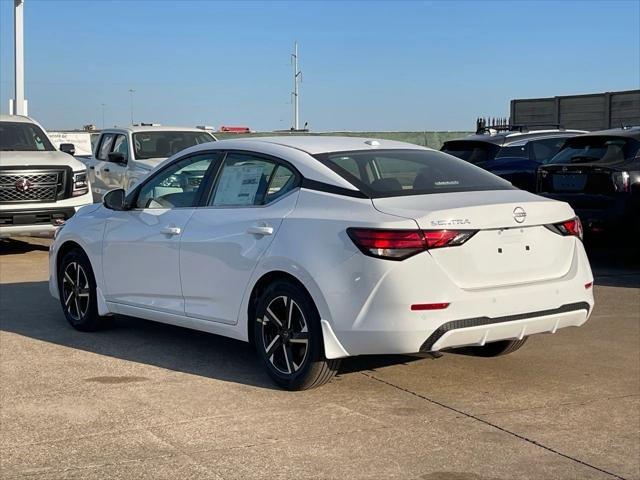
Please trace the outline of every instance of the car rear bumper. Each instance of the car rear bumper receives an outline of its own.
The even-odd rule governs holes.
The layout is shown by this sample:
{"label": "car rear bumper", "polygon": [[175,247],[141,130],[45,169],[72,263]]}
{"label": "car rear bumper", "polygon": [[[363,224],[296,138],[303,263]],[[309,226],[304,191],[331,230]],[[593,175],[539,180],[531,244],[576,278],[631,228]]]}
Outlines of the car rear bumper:
{"label": "car rear bumper", "polygon": [[[396,263],[375,286],[354,319],[349,321],[333,312],[335,316],[331,326],[342,349],[350,355],[375,354],[407,354],[483,344],[501,340],[516,339],[539,333],[555,333],[558,329],[581,325],[587,321],[594,305],[592,284],[593,278],[582,243],[579,239],[566,239],[575,241],[570,270],[560,278],[536,282],[482,289],[461,289],[427,257],[411,259]],[[411,311],[412,303],[449,303],[446,308],[437,310]],[[422,274],[416,278],[415,272],[419,262]]]}

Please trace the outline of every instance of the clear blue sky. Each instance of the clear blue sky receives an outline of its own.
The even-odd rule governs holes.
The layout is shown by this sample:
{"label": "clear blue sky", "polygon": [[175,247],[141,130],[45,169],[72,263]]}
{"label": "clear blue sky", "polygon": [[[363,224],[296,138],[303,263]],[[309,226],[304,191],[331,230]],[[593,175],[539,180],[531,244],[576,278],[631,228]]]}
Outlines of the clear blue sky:
{"label": "clear blue sky", "polygon": [[[640,0],[610,1],[386,2],[382,1],[324,2],[89,1],[25,0],[25,35],[26,91],[30,114],[50,129],[75,128],[87,123],[102,124],[101,103],[106,103],[106,126],[129,123],[129,88],[135,88],[135,121],[188,125],[246,125],[259,130],[289,128],[291,123],[289,54],[295,39],[299,42],[303,80],[301,91],[301,121],[315,130],[470,130],[477,115],[507,115],[509,99],[640,88]],[[6,113],[13,88],[13,0],[0,0],[0,109]]]}

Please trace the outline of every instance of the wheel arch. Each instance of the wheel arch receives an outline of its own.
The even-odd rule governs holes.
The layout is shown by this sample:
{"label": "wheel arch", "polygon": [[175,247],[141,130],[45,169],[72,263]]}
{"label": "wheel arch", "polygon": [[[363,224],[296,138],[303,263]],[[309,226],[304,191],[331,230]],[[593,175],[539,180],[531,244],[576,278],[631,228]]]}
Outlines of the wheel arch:
{"label": "wheel arch", "polygon": [[317,285],[311,279],[311,283],[305,282],[295,275],[282,269],[276,269],[262,273],[255,282],[248,297],[246,312],[247,316],[245,320],[246,329],[249,343],[254,344],[254,332],[251,323],[254,317],[258,299],[263,291],[269,285],[278,280],[285,280],[297,285],[307,293],[313,302],[322,320],[329,320],[329,311],[328,306]]}

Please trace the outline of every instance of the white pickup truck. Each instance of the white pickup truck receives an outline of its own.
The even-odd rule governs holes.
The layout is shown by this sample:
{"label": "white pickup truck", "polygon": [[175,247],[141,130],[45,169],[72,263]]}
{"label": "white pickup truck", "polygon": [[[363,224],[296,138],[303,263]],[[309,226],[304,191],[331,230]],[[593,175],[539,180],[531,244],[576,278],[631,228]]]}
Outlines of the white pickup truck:
{"label": "white pickup truck", "polygon": [[177,152],[194,145],[215,141],[215,137],[202,129],[151,125],[135,125],[128,127],[107,129],[103,130],[95,145],[92,157],[88,159],[81,159],[88,166],[89,178],[92,186],[94,201],[101,201],[104,194],[113,189],[120,188],[129,189],[157,165]]}
{"label": "white pickup truck", "polygon": [[0,237],[31,235],[36,236],[52,236],[58,226],[73,216],[80,207],[92,203],[92,199],[85,166],[70,154],[75,149],[73,144],[62,144],[59,151],[55,148],[42,127],[29,117],[14,115],[0,115]]}

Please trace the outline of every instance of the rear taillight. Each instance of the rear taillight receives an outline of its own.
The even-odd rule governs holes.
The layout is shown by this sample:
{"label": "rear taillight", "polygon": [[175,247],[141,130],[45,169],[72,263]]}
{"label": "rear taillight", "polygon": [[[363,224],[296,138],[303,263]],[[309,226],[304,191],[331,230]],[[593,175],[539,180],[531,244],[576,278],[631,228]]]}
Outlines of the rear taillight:
{"label": "rear taillight", "polygon": [[581,239],[583,238],[583,230],[582,225],[580,219],[576,215],[573,219],[558,223],[550,225],[546,225],[546,227],[558,234],[565,236],[575,236]]}
{"label": "rear taillight", "polygon": [[616,172],[612,174],[613,184],[614,182],[614,188],[616,192],[630,192],[630,177],[629,172],[623,171],[621,172]]}
{"label": "rear taillight", "polygon": [[421,252],[429,249],[462,245],[477,231],[463,230],[431,230],[427,231],[417,230],[390,230],[355,228],[348,228],[347,233],[356,246],[364,253],[369,256],[394,260],[402,260]]}

